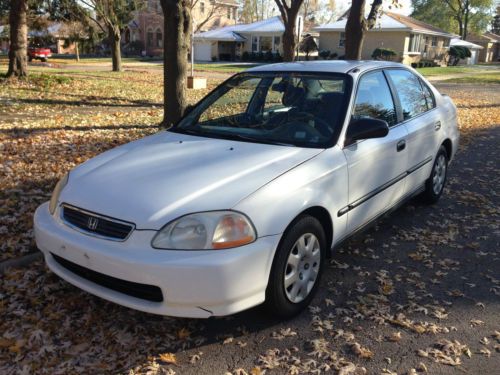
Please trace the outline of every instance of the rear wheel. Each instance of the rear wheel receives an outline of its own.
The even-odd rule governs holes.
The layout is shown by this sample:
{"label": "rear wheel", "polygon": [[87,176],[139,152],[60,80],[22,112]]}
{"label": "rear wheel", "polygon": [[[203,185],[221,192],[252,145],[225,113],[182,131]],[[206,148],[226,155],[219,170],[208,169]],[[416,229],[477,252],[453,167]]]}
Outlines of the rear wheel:
{"label": "rear wheel", "polygon": [[441,146],[439,150],[435,159],[431,174],[425,185],[425,190],[422,194],[422,198],[425,203],[433,204],[437,202],[441,196],[446,182],[448,165],[448,156],[445,147]]}
{"label": "rear wheel", "polygon": [[316,218],[309,216],[304,216],[296,220],[285,234],[275,256],[266,293],[266,305],[272,314],[287,318],[294,316],[307,307],[314,296],[319,284],[326,252],[326,241],[324,231],[320,223]]}

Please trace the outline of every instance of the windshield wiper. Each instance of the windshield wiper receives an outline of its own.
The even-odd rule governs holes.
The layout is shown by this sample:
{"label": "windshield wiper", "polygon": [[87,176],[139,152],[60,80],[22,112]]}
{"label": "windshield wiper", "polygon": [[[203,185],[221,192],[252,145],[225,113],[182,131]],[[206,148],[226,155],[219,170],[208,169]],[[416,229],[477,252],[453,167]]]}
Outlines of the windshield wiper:
{"label": "windshield wiper", "polygon": [[287,143],[269,140],[239,134],[227,134],[228,138],[235,138],[241,140],[260,143],[266,144],[277,145],[286,146],[297,147],[293,144]]}

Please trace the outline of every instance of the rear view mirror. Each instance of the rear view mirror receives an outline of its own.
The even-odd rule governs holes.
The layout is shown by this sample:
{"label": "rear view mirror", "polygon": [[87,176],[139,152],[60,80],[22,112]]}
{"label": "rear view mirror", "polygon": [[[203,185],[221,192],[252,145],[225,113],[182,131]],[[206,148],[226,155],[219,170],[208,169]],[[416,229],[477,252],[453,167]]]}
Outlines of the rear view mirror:
{"label": "rear view mirror", "polygon": [[387,122],[383,120],[371,118],[352,119],[347,130],[345,141],[345,147],[353,143],[358,140],[376,138],[381,138],[386,136],[389,131],[389,127]]}

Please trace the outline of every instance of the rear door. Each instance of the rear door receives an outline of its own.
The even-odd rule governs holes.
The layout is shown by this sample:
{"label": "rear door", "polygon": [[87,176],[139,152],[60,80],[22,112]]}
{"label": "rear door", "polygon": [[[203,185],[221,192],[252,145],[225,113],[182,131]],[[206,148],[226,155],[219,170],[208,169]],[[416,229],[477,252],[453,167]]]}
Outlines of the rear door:
{"label": "rear door", "polygon": [[432,162],[436,152],[438,139],[436,133],[440,130],[441,126],[440,114],[435,108],[435,101],[432,92],[422,80],[410,71],[403,69],[389,69],[385,71],[394,89],[402,111],[402,123],[408,132],[407,143],[408,161],[407,192],[411,193],[420,187],[430,175],[432,167]]}
{"label": "rear door", "polygon": [[406,127],[397,125],[396,107],[384,73],[380,70],[364,74],[358,81],[352,118],[375,118],[387,121],[390,127],[389,135],[381,138],[361,140],[343,148],[348,167],[349,204],[338,212],[338,216],[348,214],[348,224],[349,232],[356,230],[397,202],[405,193],[405,178],[408,159],[405,141],[407,134]]}

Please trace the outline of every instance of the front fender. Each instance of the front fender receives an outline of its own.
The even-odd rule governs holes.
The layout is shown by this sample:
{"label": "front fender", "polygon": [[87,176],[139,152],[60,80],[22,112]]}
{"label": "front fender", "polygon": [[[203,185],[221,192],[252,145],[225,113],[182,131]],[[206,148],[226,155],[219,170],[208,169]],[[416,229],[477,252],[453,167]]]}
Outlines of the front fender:
{"label": "front fender", "polygon": [[346,231],[347,215],[337,217],[337,212],[348,203],[348,178],[346,161],[344,155],[338,146],[326,150],[313,158],[271,181],[236,204],[233,208],[248,215],[254,223],[259,237],[282,234],[294,218],[309,208],[317,206],[325,208],[330,214],[333,223],[334,243],[336,238],[342,238]]}

